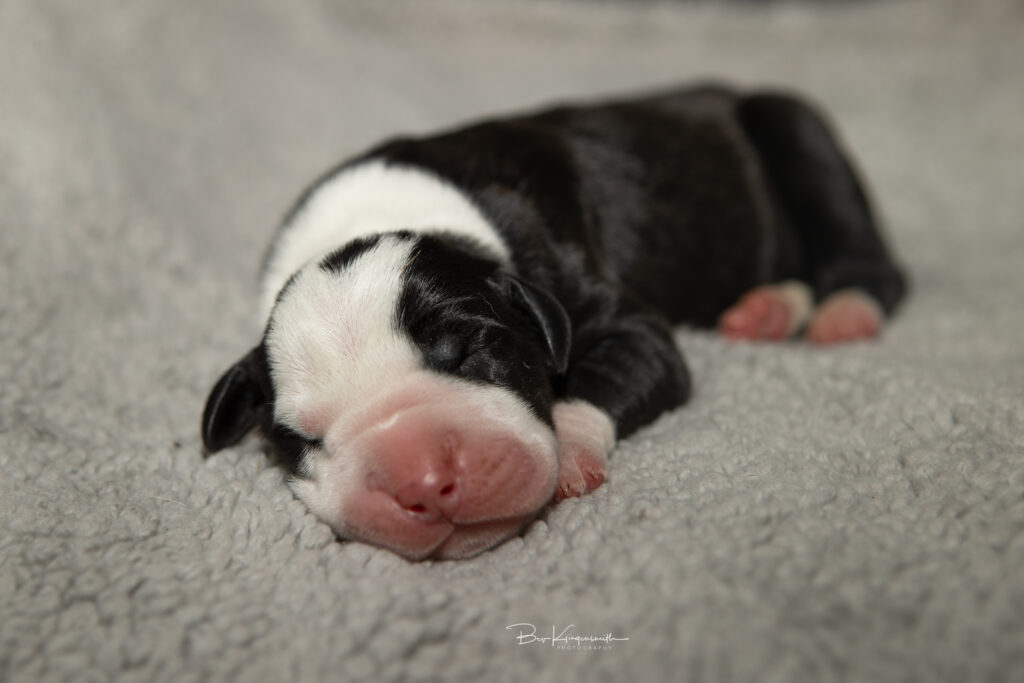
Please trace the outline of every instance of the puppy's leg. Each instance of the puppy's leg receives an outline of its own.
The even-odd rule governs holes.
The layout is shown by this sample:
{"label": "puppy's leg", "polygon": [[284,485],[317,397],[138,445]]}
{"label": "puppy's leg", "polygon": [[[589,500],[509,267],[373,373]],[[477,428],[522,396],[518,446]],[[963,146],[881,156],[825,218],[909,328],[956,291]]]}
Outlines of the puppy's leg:
{"label": "puppy's leg", "polygon": [[817,307],[807,328],[810,340],[822,343],[846,341],[877,335],[884,317],[892,313],[907,289],[905,279],[888,252],[859,179],[822,118],[804,102],[784,95],[760,94],[744,98],[739,105],[739,118],[758,154],[773,196],[777,197],[784,228],[792,230],[799,246],[800,278],[809,282]]}
{"label": "puppy's leg", "polygon": [[585,325],[576,332],[570,364],[553,413],[560,450],[560,468],[555,500],[581,495],[596,488],[604,481],[608,454],[614,446],[616,438],[624,438],[662,413],[685,402],[689,395],[689,374],[682,357],[672,338],[670,326],[665,320],[653,315],[634,315],[595,325]]}

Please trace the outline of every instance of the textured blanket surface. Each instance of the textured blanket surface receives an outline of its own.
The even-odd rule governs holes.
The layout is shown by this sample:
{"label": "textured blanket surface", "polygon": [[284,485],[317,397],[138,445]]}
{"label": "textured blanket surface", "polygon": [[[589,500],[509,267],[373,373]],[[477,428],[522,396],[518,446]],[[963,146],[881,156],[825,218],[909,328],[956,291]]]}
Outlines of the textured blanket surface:
{"label": "textured blanket surface", "polygon": [[[0,17],[0,681],[442,680],[630,681],[1024,681],[1024,86],[1024,6],[1013,0],[792,3],[326,2],[151,2],[3,0]],[[707,331],[678,331],[696,380],[694,399],[619,445],[606,484],[592,496],[558,505],[512,542],[467,562],[409,563],[385,551],[339,541],[295,500],[254,439],[204,462],[197,431],[202,402],[217,375],[258,339],[256,268],[276,222],[301,188],[329,165],[392,133],[421,131],[564,98],[636,91],[702,77],[804,89],[831,110],[872,185],[892,243],[913,276],[914,293],[879,341],[823,351],[804,344],[731,345]]]}

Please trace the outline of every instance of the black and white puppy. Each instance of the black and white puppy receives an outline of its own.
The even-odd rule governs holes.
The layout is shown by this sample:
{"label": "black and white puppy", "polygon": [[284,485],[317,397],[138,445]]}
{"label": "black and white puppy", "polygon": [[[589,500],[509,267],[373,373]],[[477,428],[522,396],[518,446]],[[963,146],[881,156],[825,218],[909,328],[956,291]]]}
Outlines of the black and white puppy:
{"label": "black and white puppy", "polygon": [[723,87],[708,85],[636,99],[550,110],[480,123],[434,136],[391,140],[329,172],[304,193],[288,216],[267,257],[261,306],[267,322],[262,341],[223,375],[209,394],[201,430],[209,453],[228,447],[258,426],[279,461],[292,472],[295,494],[342,537],[382,545],[410,558],[464,558],[518,533],[550,501],[584,494],[604,482],[608,454],[618,440],[686,401],[690,389],[687,369],[671,334],[673,324],[716,325],[730,338],[779,339],[804,331],[813,342],[835,342],[873,336],[904,294],[904,278],[888,254],[858,179],[820,115],[797,97],[772,93],[739,94]]}

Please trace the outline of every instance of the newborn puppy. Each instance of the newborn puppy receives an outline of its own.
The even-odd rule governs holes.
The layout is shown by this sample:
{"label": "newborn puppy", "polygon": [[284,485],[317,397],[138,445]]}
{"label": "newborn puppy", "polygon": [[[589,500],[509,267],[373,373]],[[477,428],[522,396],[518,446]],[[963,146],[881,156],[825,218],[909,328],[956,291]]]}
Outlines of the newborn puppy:
{"label": "newborn puppy", "polygon": [[738,94],[719,86],[702,86],[643,98],[555,109],[480,123],[434,136],[396,138],[336,167],[307,190],[288,215],[267,256],[261,305],[267,323],[262,340],[216,382],[203,413],[202,436],[209,453],[232,445],[257,426],[280,462],[292,472],[295,494],[342,537],[380,545],[413,559],[468,557],[519,533],[550,501],[585,494],[602,484],[614,442],[687,400],[689,375],[670,330],[676,324],[715,326],[732,339],[780,339],[804,332],[814,342],[831,343],[873,336],[904,293],[904,279],[887,252],[858,179],[820,115],[796,97],[769,93]]}

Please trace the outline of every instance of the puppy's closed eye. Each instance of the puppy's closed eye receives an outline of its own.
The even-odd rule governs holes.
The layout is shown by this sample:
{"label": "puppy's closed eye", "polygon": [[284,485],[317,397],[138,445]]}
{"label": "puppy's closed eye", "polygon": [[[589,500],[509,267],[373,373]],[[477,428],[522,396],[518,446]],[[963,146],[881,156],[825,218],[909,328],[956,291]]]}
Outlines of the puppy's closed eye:
{"label": "puppy's closed eye", "polygon": [[431,338],[424,352],[424,357],[427,364],[432,367],[441,370],[453,370],[457,368],[466,356],[467,346],[465,338],[455,333],[444,333]]}

